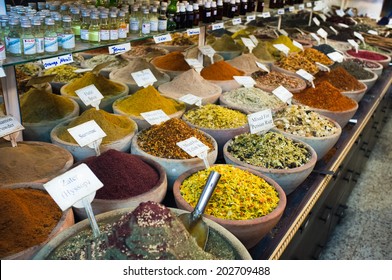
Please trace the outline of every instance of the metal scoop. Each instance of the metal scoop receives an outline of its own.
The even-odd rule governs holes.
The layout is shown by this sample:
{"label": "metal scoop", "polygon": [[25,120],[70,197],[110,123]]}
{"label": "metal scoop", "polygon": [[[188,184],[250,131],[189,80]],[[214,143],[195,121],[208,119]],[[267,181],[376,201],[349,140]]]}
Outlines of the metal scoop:
{"label": "metal scoop", "polygon": [[215,188],[218,183],[221,176],[218,172],[212,171],[209,175],[205,186],[194,210],[190,213],[185,213],[180,215],[179,218],[182,222],[189,233],[195,238],[197,243],[201,248],[205,249],[206,244],[208,239],[209,232],[209,228],[207,224],[202,220],[202,216],[213,192]]}

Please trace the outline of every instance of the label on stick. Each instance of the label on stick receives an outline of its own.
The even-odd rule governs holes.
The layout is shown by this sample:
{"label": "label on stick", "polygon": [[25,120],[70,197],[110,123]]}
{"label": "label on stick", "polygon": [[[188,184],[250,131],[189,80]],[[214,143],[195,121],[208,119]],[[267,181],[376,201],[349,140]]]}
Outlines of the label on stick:
{"label": "label on stick", "polygon": [[170,119],[170,118],[164,111],[160,109],[160,110],[151,111],[147,112],[141,113],[140,114],[148,123],[152,125],[159,124],[166,121]]}
{"label": "label on stick", "polygon": [[20,124],[20,122],[16,120],[13,116],[11,116],[7,115],[9,116],[0,117],[0,138],[11,134],[22,130],[25,128]]}
{"label": "label on stick", "polygon": [[196,138],[195,137],[191,137],[183,141],[176,143],[177,145],[178,146],[191,156],[194,157],[203,153],[209,150],[209,147]]}
{"label": "label on stick", "polygon": [[261,111],[247,115],[248,121],[250,128],[250,132],[253,134],[265,131],[267,131],[274,126],[273,120],[272,113],[270,109],[266,109],[266,110]]}
{"label": "label on stick", "polygon": [[91,104],[99,101],[104,98],[104,97],[96,87],[94,84],[92,84],[90,85],[85,87],[77,90],[74,91],[86,106],[92,105]]}
{"label": "label on stick", "polygon": [[79,145],[81,147],[83,147],[103,138],[107,135],[106,134],[101,128],[95,121],[96,120],[91,120],[84,123],[74,127],[67,129],[68,131],[75,140]]}

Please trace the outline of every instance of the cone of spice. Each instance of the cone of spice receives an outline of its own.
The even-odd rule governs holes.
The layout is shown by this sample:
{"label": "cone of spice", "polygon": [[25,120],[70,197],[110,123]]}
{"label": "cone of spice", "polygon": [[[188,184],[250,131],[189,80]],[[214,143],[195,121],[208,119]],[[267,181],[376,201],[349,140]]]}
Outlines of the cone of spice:
{"label": "cone of spice", "polygon": [[233,76],[242,76],[246,73],[232,66],[228,63],[224,61],[219,61],[212,64],[207,67],[203,68],[200,74],[204,79],[209,80],[217,81],[221,81],[234,80]]}
{"label": "cone of spice", "polygon": [[360,90],[365,88],[364,84],[360,82],[343,68],[343,67],[340,66],[333,69],[329,72],[322,72],[318,73],[315,80],[315,84],[318,84],[324,81],[328,82],[336,88],[343,92],[350,91],[355,91]]}
{"label": "cone of spice", "polygon": [[189,65],[185,60],[184,56],[181,52],[177,51],[176,51],[153,59],[152,62],[156,67],[161,69],[173,71],[186,71],[192,68]]}

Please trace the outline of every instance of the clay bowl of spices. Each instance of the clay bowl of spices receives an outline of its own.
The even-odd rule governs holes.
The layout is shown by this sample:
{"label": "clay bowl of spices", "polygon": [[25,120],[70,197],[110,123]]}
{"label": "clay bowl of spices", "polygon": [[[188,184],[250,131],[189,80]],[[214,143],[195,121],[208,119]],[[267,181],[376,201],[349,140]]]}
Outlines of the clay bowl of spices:
{"label": "clay bowl of spices", "polygon": [[2,226],[0,231],[1,239],[1,259],[16,260],[26,260],[30,259],[48,242],[64,230],[74,225],[74,215],[71,208],[61,212],[61,210],[53,199],[46,191],[42,183],[25,183],[12,185],[0,188],[1,211],[0,218]]}
{"label": "clay bowl of spices", "polygon": [[340,137],[342,130],[339,124],[335,121],[327,117],[321,115],[305,106],[295,105],[291,105],[274,114],[274,123],[275,127],[271,129],[272,131],[279,132],[284,135],[301,141],[308,144],[316,151],[318,160],[321,160],[325,155],[336,143]]}
{"label": "clay bowl of spices", "polygon": [[106,134],[99,147],[101,153],[110,149],[114,149],[119,151],[128,152],[130,148],[132,138],[138,130],[137,124],[131,119],[127,117],[109,113],[103,110],[97,110],[93,108],[84,112],[78,117],[66,121],[55,126],[51,132],[51,139],[52,143],[61,147],[67,150],[72,154],[76,161],[82,160],[88,157],[96,155],[96,152],[94,148],[88,146],[80,147],[68,131],[67,129],[71,128],[91,120],[94,120]]}
{"label": "clay bowl of spices", "polygon": [[299,92],[303,90],[307,87],[305,80],[292,73],[276,69],[268,73],[263,71],[258,71],[251,74],[252,78],[254,78],[256,82],[255,87],[259,88],[266,91],[271,92],[277,88],[281,85],[285,87],[288,91],[293,92]]}
{"label": "clay bowl of spices", "polygon": [[241,87],[241,85],[235,80],[234,80],[233,76],[242,76],[246,73],[244,71],[237,69],[228,63],[224,61],[218,61],[202,69],[200,73],[202,77],[210,82],[215,84],[222,88],[222,92],[229,91]]}
{"label": "clay bowl of spices", "polygon": [[176,204],[178,208],[189,211],[193,211],[199,197],[209,174],[212,170],[218,172],[221,176],[217,186],[206,208],[204,217],[213,221],[221,225],[237,237],[244,245],[248,249],[254,247],[264,236],[270,232],[280,219],[286,206],[286,197],[285,193],[278,183],[272,179],[253,169],[244,167],[225,164],[215,165],[208,169],[196,168],[190,170],[180,175],[174,184],[173,190]]}
{"label": "clay bowl of spices", "polygon": [[192,68],[189,65],[186,61],[184,56],[181,52],[177,51],[175,51],[165,55],[156,57],[155,58],[151,60],[151,65],[152,64],[160,71],[165,73],[169,75],[171,79],[174,79],[175,77],[188,70]]}
{"label": "clay bowl of spices", "polygon": [[133,138],[131,144],[131,152],[132,154],[144,156],[157,162],[165,169],[168,181],[168,189],[171,190],[174,182],[177,177],[184,172],[195,167],[204,166],[203,160],[197,157],[192,157],[180,148],[177,143],[188,139],[191,137],[195,137],[210,148],[207,154],[207,160],[210,165],[216,162],[218,151],[218,145],[214,138],[206,133],[197,129],[191,127],[180,119],[173,118],[158,125],[154,125],[147,129],[138,132]]}
{"label": "clay bowl of spices", "polygon": [[[356,102],[360,102],[363,97],[367,91],[368,89],[367,85],[364,83],[360,81],[357,81],[363,85],[363,88],[358,90],[348,91],[342,91],[342,94],[356,101]],[[374,81],[375,83],[375,80]]]}
{"label": "clay bowl of spices", "polygon": [[280,133],[270,131],[263,135],[253,134],[241,134],[228,141],[225,145],[223,150],[226,163],[245,167],[259,172],[269,177],[278,183],[287,195],[291,193],[307,178],[314,168],[317,161],[317,155],[314,149],[309,145],[299,140],[287,137]]}
{"label": "clay bowl of spices", "polygon": [[[368,61],[363,59],[357,58],[349,57],[345,59],[347,60],[345,61],[352,61],[356,63],[361,66],[365,70],[371,71],[377,75],[377,78],[382,75],[383,67],[380,63],[373,61]],[[372,85],[366,84],[368,85],[368,89],[370,89]],[[367,83],[363,80],[359,80],[361,81]]]}
{"label": "clay bowl of spices", "polygon": [[[34,259],[41,260],[45,259],[58,260],[97,259],[105,260],[124,259],[139,259],[143,260],[170,259],[196,260],[207,259],[238,260],[252,260],[251,256],[245,247],[233,234],[217,223],[209,219],[203,219],[210,229],[205,250],[199,247],[194,239],[185,228],[177,216],[189,212],[174,208],[168,208],[161,204],[149,201],[134,207],[115,210],[97,215],[96,220],[103,236],[111,235],[107,243],[104,238],[94,239],[88,219],[79,222],[53,239],[37,253]],[[98,241],[98,246],[90,247],[84,245]]]}
{"label": "clay bowl of spices", "polygon": [[199,130],[203,131],[214,138],[218,145],[218,158],[223,158],[223,146],[228,140],[239,134],[246,133],[250,131],[246,113],[240,110],[228,108],[220,105],[212,104],[208,104],[202,107],[191,109],[184,114],[182,118],[187,124]]}
{"label": "clay bowl of spices", "polygon": [[378,62],[379,63],[385,68],[389,67],[388,66],[391,61],[391,56],[381,53],[373,51],[367,50],[358,50],[358,52],[355,50],[350,49],[345,52],[346,55],[350,57],[360,58],[365,60]]}
{"label": "clay bowl of spices", "polygon": [[[164,168],[158,163],[148,158],[111,149],[98,156],[90,157],[80,162],[87,164],[104,186],[96,192],[95,198],[91,203],[92,208],[95,215],[117,209],[134,207],[138,206],[141,202],[152,201],[160,203],[165,197],[167,189],[167,177]],[[81,220],[87,218],[86,211],[82,208],[74,208],[75,215]]]}

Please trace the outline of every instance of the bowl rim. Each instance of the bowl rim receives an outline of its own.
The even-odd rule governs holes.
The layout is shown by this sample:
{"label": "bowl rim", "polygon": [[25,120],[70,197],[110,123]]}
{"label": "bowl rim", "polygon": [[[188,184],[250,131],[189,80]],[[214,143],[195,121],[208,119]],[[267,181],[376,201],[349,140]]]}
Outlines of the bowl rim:
{"label": "bowl rim", "polygon": [[366,84],[362,81],[373,81],[371,80],[358,80],[358,81],[363,87],[362,89],[347,91],[341,91],[342,94],[360,94],[366,92],[368,88]]}
{"label": "bowl rim", "polygon": [[362,60],[362,61],[374,63],[377,67],[374,68],[364,67],[364,69],[372,71],[374,74],[374,71],[381,70],[383,70],[383,66],[378,62],[373,60],[363,59],[365,58],[361,58],[349,56],[344,59],[349,60],[353,60],[355,59]]}
{"label": "bowl rim", "polygon": [[[263,179],[277,191],[279,198],[279,202],[276,208],[272,211],[266,215],[259,217],[251,219],[243,220],[233,220],[218,218],[214,216],[207,214],[202,214],[207,218],[217,222],[223,225],[227,225],[240,226],[246,225],[257,224],[277,217],[282,214],[285,209],[287,202],[287,197],[284,191],[280,185],[276,181],[269,177],[263,174],[258,171],[248,167],[229,164],[214,164],[211,166],[224,165],[230,165],[245,171],[247,171]],[[193,207],[186,201],[180,193],[179,187],[186,178],[199,171],[206,169],[203,167],[197,167],[189,170],[181,174],[175,181],[173,185],[173,192],[176,202],[176,204],[180,202],[185,206],[187,211],[192,211]]]}
{"label": "bowl rim", "polygon": [[246,167],[268,174],[268,173],[275,174],[294,174],[315,166],[317,162],[317,154],[315,150],[311,146],[305,142],[301,140],[296,139],[290,136],[284,136],[284,137],[288,138],[295,142],[299,143],[305,146],[305,148],[309,151],[311,155],[309,161],[301,166],[293,168],[287,169],[281,169],[267,168],[259,166],[252,165],[248,163],[239,160],[231,155],[228,151],[228,147],[232,142],[233,138],[226,142],[223,148],[224,156],[230,160],[238,165]]}

